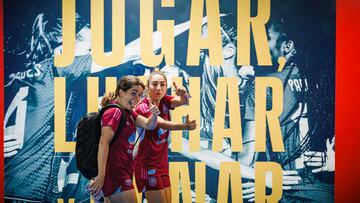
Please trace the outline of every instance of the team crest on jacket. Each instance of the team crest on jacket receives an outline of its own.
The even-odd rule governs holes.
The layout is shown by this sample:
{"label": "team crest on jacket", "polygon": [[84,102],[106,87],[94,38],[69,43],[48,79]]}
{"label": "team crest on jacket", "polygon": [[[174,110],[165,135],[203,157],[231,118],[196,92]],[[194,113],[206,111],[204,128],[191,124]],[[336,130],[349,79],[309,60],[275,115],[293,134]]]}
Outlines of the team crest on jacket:
{"label": "team crest on jacket", "polygon": [[161,128],[159,128],[157,134],[160,139],[162,135],[166,133],[166,130],[165,130]]}
{"label": "team crest on jacket", "polygon": [[151,187],[155,187],[157,185],[157,181],[155,176],[151,176],[148,178],[149,184]]}
{"label": "team crest on jacket", "polygon": [[163,112],[161,113],[168,114],[169,113],[169,109],[164,103],[162,110]]}
{"label": "team crest on jacket", "polygon": [[126,186],[131,186],[132,182],[131,179],[126,179],[124,182]]}
{"label": "team crest on jacket", "polygon": [[134,132],[128,139],[129,144],[133,144],[131,145],[135,144],[136,133]]}

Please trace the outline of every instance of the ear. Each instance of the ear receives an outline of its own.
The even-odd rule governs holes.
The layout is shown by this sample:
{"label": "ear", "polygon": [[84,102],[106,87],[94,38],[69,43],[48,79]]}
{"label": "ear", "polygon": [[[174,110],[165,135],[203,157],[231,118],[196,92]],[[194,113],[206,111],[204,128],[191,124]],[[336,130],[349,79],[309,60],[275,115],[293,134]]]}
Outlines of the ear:
{"label": "ear", "polygon": [[287,56],[289,53],[293,53],[295,50],[295,46],[293,41],[292,40],[288,40],[286,41],[282,44],[281,51],[281,52],[283,56]]}
{"label": "ear", "polygon": [[233,43],[230,43],[226,44],[223,48],[223,56],[225,60],[229,59],[235,56],[236,50],[236,48],[234,44]]}
{"label": "ear", "polygon": [[122,98],[123,97],[125,92],[121,89],[119,91],[119,97]]}

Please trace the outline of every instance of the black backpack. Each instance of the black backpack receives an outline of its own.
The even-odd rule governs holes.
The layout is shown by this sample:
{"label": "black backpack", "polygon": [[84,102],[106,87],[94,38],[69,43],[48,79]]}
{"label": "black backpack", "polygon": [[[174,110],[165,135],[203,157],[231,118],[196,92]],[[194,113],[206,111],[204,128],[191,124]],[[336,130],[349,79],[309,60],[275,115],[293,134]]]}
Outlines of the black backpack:
{"label": "black backpack", "polygon": [[101,135],[101,118],[103,114],[107,109],[112,108],[118,108],[122,111],[122,115],[120,121],[117,131],[115,133],[110,145],[116,140],[119,134],[125,126],[126,120],[126,113],[119,105],[111,104],[104,107],[98,112],[94,112],[86,114],[80,120],[77,125],[76,134],[76,163],[78,169],[85,178],[91,179],[97,176],[98,172],[97,158],[98,152],[99,143]]}

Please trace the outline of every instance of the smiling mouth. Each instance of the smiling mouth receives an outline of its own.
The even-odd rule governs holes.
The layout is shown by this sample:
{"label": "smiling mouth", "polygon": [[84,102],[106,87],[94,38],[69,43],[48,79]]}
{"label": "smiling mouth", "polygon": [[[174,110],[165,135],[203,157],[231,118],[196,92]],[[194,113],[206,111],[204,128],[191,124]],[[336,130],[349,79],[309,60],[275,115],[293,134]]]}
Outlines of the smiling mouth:
{"label": "smiling mouth", "polygon": [[137,102],[133,101],[131,101],[130,99],[129,104],[131,107],[132,108],[134,108],[136,106]]}

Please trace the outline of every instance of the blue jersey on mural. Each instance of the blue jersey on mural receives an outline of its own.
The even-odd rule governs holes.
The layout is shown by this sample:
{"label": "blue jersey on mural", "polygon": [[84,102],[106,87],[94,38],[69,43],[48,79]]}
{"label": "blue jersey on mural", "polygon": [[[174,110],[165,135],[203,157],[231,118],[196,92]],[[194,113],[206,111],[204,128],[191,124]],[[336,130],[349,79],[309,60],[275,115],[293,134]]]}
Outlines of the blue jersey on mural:
{"label": "blue jersey on mural", "polygon": [[57,178],[60,159],[54,150],[54,76],[67,77],[67,85],[71,86],[75,80],[90,74],[91,62],[90,56],[83,56],[77,57],[71,66],[63,68],[55,68],[53,64],[53,59],[46,60],[23,72],[19,72],[11,75],[11,81],[5,86],[5,90],[8,96],[5,99],[7,105],[5,109],[5,143],[11,144],[14,149],[5,154],[5,193],[7,197],[15,197],[28,198],[32,200],[51,200],[58,193],[57,184]]}

